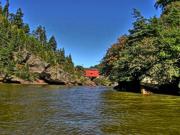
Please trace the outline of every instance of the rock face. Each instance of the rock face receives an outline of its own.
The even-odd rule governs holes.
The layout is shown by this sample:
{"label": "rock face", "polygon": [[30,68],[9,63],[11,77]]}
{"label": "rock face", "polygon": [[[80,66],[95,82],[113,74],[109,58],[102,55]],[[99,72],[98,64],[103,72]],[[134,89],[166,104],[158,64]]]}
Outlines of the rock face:
{"label": "rock face", "polygon": [[34,55],[31,55],[27,61],[26,62],[29,66],[29,71],[32,73],[37,73],[42,74],[40,73],[44,72],[44,70],[50,66],[50,65],[42,60],[38,57]]}
{"label": "rock face", "polygon": [[10,83],[25,84],[24,83],[26,82],[24,80],[15,76],[12,76],[10,80],[9,79]]}
{"label": "rock face", "polygon": [[40,78],[46,81],[47,83],[52,84],[66,85],[71,83],[72,81],[71,76],[70,74],[65,72],[58,66],[51,66],[47,68],[41,73]]}
{"label": "rock face", "polygon": [[89,79],[87,79],[83,84],[83,85],[88,86],[97,86],[95,82],[94,82]]}
{"label": "rock face", "polygon": [[97,78],[93,79],[93,83],[94,81],[96,85],[101,86],[111,86],[112,82],[108,79],[109,78],[104,76],[100,76]]}
{"label": "rock face", "polygon": [[45,62],[40,58],[39,57],[34,55],[34,54],[29,53],[28,51],[24,50],[25,51],[13,53],[13,57],[15,61],[19,64],[27,64],[29,67],[29,71],[32,73],[39,73],[39,74],[43,72],[45,69],[46,68],[50,65],[49,64]]}
{"label": "rock face", "polygon": [[5,75],[2,81],[4,83],[13,83],[20,84],[24,84],[26,81],[22,79],[12,75],[13,76],[9,76]]}
{"label": "rock face", "polygon": [[0,82],[3,82],[5,75],[1,73],[0,74]]}
{"label": "rock face", "polygon": [[0,82],[4,83],[8,83],[27,84],[46,84],[65,85],[79,85],[96,86],[96,84],[92,81],[89,79],[82,76],[82,78],[81,79],[77,77],[73,74],[66,72],[62,69],[60,65],[57,65],[53,66],[49,64],[44,61],[39,57],[25,50],[17,52],[15,52],[13,53],[13,57],[14,61],[18,64],[16,64],[15,72],[18,71],[19,71],[25,67],[28,67],[26,71],[24,71],[28,73],[26,74],[34,75],[36,75],[35,76],[34,80],[30,81],[27,81],[16,76],[15,75],[17,74],[9,75],[10,74],[6,75],[0,73]]}
{"label": "rock face", "polygon": [[147,90],[143,87],[141,89],[141,93],[146,96],[147,96],[152,94],[153,93]]}
{"label": "rock face", "polygon": [[25,50],[17,52],[15,52],[13,53],[13,57],[14,61],[15,61],[19,64],[21,64],[26,63],[26,62],[30,57],[31,55],[32,54]]}

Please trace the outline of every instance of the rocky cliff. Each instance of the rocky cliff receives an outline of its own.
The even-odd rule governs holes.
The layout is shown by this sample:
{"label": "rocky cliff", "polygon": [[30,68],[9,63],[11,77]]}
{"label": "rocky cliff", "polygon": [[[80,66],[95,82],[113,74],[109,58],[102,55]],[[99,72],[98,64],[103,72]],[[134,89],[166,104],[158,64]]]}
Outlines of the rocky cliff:
{"label": "rocky cliff", "polygon": [[[63,70],[61,65],[57,64],[56,65],[52,65],[44,61],[39,57],[25,50],[24,51],[13,53],[13,58],[16,64],[12,74],[10,75],[11,74],[0,73],[0,82],[3,83],[8,83],[27,84],[46,84],[65,85],[84,85],[95,86],[96,84],[89,79],[82,76],[79,79],[75,74],[71,74]],[[29,79],[25,78],[28,74],[28,78]]]}

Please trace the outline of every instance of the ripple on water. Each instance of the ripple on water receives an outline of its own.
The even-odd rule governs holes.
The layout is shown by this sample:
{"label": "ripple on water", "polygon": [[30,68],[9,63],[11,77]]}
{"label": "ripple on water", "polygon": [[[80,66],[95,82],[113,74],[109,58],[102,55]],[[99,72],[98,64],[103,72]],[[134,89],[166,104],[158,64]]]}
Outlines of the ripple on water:
{"label": "ripple on water", "polygon": [[134,93],[116,92],[109,88],[101,87],[75,87],[45,86],[40,86],[6,85],[2,85],[0,88],[0,134],[15,135],[13,134],[42,135],[46,134],[59,135],[97,135],[142,134],[148,135],[157,134],[180,134],[180,116],[179,118],[180,110],[180,98],[175,96],[156,95],[145,97]]}

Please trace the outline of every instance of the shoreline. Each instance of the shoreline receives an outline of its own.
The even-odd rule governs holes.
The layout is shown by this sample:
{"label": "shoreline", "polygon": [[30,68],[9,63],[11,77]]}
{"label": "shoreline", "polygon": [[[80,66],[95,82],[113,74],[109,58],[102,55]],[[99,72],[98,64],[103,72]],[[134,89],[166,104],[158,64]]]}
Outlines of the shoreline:
{"label": "shoreline", "polygon": [[[84,85],[70,84],[53,84],[52,82],[52,84],[44,82],[43,83],[35,82],[30,82],[26,81],[25,83],[20,83],[10,82],[4,83],[6,82],[0,82],[0,85],[42,85],[53,86],[51,85],[58,86],[87,86],[96,87],[100,85]],[[104,87],[106,87],[105,85]]]}
{"label": "shoreline", "polygon": [[141,84],[140,89],[133,89],[135,90],[129,89],[124,89],[121,85],[121,89],[120,86],[112,87],[114,86],[109,86],[93,85],[83,85],[63,84],[65,85],[59,84],[53,84],[38,82],[28,82],[28,81],[25,83],[6,83],[0,82],[0,85],[22,85],[26,86],[30,85],[39,86],[56,86],[73,87],[77,86],[88,87],[109,87],[118,92],[123,92],[134,93],[138,93],[144,96],[150,96],[154,94],[169,95],[176,96],[180,96],[180,90],[178,89],[171,89],[171,91],[158,88],[157,87],[155,88],[143,86]]}
{"label": "shoreline", "polygon": [[125,84],[121,85],[120,84],[117,86],[113,88],[117,91],[123,92],[127,92],[140,93],[145,96],[147,96],[155,94],[171,95],[173,95],[180,96],[180,89],[177,87],[169,85],[165,86],[167,85],[162,86],[164,85],[161,86],[157,85],[156,86],[152,84],[145,85],[139,84],[127,84],[129,85]]}

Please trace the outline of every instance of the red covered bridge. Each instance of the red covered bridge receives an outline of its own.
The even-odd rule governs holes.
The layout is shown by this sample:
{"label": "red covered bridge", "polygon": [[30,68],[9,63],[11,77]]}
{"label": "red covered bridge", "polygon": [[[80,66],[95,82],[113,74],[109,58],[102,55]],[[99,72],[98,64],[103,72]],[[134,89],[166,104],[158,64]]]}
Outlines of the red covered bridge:
{"label": "red covered bridge", "polygon": [[88,77],[92,78],[96,78],[100,76],[99,70],[97,69],[86,69],[85,72],[85,76]]}

